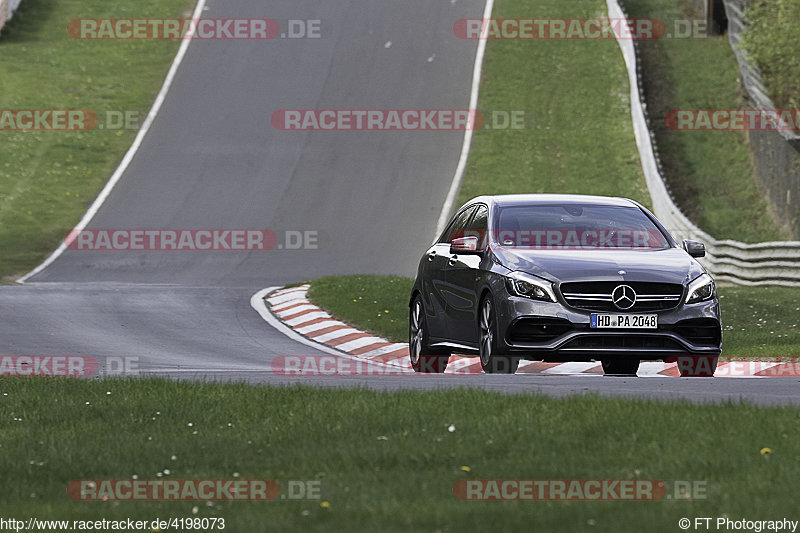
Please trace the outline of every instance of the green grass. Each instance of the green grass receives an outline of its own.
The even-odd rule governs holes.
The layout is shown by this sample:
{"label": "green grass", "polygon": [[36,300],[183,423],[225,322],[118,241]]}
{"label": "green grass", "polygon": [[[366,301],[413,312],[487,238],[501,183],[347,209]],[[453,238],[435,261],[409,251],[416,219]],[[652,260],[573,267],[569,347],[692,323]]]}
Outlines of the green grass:
{"label": "green grass", "polygon": [[[642,64],[648,108],[666,178],[670,184],[678,205],[693,222],[716,238],[753,242],[790,240],[790,232],[780,230],[774,218],[770,216],[766,199],[757,184],[749,150],[747,132],[726,132],[674,131],[667,128],[663,119],[671,109],[740,109],[747,106],[739,79],[738,65],[727,36],[709,36],[705,38],[687,39],[664,39],[641,42]],[[692,10],[692,0],[624,0],[629,16],[658,18],[664,20],[669,32],[674,20],[703,18]]]}
{"label": "green grass", "polygon": [[[800,339],[797,334],[797,329],[800,324],[800,289],[780,287],[719,287],[724,327],[723,344],[723,357],[749,356],[759,358],[771,358],[787,356],[800,356]],[[395,342],[406,342],[408,333],[408,306],[413,279],[383,276],[332,276],[313,281],[309,293],[310,299],[331,313],[335,317],[355,326],[375,333]]]}
{"label": "green grass", "polygon": [[778,108],[783,109],[800,109],[800,56],[797,52],[800,40],[796,31],[800,25],[800,3],[793,0],[763,0],[749,3],[745,13],[749,26],[740,44],[758,66],[762,74],[765,87]]}
{"label": "green grass", "polygon": [[339,319],[347,323],[356,325],[363,330],[375,333],[397,342],[408,341],[408,323],[410,295],[413,279],[395,276],[355,275],[353,276],[328,276],[312,281],[308,297],[322,307],[329,310]]}
{"label": "green grass", "polygon": [[[110,111],[138,111],[142,121],[164,79],[180,41],[84,41],[70,38],[66,32],[67,23],[74,18],[129,17],[161,18],[191,16],[192,0],[25,0],[0,36],[0,109],[90,109],[100,114]],[[0,277],[8,281],[26,272],[42,260],[78,221],[107,180],[135,137],[134,130],[94,130],[81,133],[0,132],[0,250]]]}
{"label": "green grass", "polygon": [[[527,113],[526,130],[480,130],[476,133],[459,199],[461,203],[477,195],[528,192],[574,193],[627,196],[649,206],[650,200],[642,175],[631,126],[627,75],[620,51],[614,40],[586,41],[491,40],[487,43],[479,106],[483,110],[523,110]],[[667,129],[661,118],[671,109],[716,108],[739,108],[744,105],[738,81],[738,66],[725,36],[702,39],[666,39],[642,42],[647,96],[664,169],[680,207],[699,226],[717,238],[755,242],[789,239],[789,233],[779,229],[754,178],[746,132],[675,132]],[[498,1],[495,5],[493,18],[531,17],[605,17],[605,2],[592,0],[564,2],[557,0]],[[626,0],[630,16],[662,18],[670,29],[674,19],[697,18],[687,9],[690,1],[654,0]]]}
{"label": "green grass", "polygon": [[800,356],[800,338],[797,333],[800,325],[800,289],[781,287],[724,287],[719,289],[720,294],[724,328],[723,339],[723,354],[729,356],[752,356],[761,357]]}
{"label": "green grass", "polygon": [[[481,84],[479,108],[483,110],[521,110],[526,112],[526,130],[480,130],[476,132],[459,198],[462,203],[477,195],[511,193],[576,193],[627,196],[649,206],[650,200],[641,169],[630,117],[629,92],[625,67],[619,48],[614,40],[581,41],[577,40],[490,40],[487,44]],[[494,18],[582,18],[607,17],[606,3],[602,0],[500,0],[494,4]]]}
{"label": "green grass", "polygon": [[[0,412],[5,420],[0,443],[4,461],[0,503],[10,516],[58,519],[146,519],[193,516],[226,518],[226,531],[353,531],[458,531],[677,531],[677,521],[684,516],[723,516],[756,519],[794,517],[797,508],[794,490],[800,471],[800,415],[795,408],[766,408],[729,404],[712,406],[579,396],[561,400],[538,396],[510,396],[468,389],[387,394],[370,391],[169,382],[153,379],[88,381],[64,379],[1,378]],[[153,479],[167,468],[171,479],[267,478],[279,481],[285,494],[288,480],[320,480],[321,500],[246,503],[78,502],[68,499],[65,488],[72,479]],[[700,481],[708,484],[708,499],[692,501],[611,502],[464,502],[453,496],[453,484],[461,479],[643,479]]]}

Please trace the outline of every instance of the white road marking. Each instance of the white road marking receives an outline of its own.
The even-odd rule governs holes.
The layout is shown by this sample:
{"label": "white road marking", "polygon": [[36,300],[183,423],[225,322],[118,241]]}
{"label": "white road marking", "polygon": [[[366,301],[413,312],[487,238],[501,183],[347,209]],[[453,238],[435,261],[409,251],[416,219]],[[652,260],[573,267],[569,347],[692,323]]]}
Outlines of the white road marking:
{"label": "white road marking", "polygon": [[[456,170],[438,220],[435,235],[440,235],[448,221],[461,186],[470,150],[473,133],[472,128],[466,128],[461,152]],[[480,82],[483,60],[487,39],[479,39],[474,63],[469,106],[470,111],[477,111]],[[487,0],[484,9],[483,20],[488,20],[491,16],[494,0]]]}
{"label": "white road marking", "polygon": [[[147,116],[131,146],[119,165],[95,200],[78,223],[73,229],[76,233],[84,229],[96,214],[126,170],[139,148],[158,114],[191,42],[193,33],[191,29],[181,44],[169,70],[165,80]],[[19,284],[24,283],[31,277],[39,273],[55,261],[67,248],[67,243],[62,241],[57,249],[52,253],[39,265],[30,272],[17,280]],[[206,0],[198,0],[192,17],[194,21],[199,19],[205,7]]]}

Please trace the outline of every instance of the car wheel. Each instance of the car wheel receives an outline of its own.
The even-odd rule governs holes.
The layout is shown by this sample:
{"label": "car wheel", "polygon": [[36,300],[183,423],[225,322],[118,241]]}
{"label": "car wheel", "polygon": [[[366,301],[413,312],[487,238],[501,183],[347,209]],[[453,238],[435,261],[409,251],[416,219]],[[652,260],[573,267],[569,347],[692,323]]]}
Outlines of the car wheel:
{"label": "car wheel", "polygon": [[718,356],[708,356],[703,355],[699,356],[679,356],[677,359],[677,365],[681,377],[713,377],[717,368],[718,360]]}
{"label": "car wheel", "polygon": [[519,358],[504,355],[499,353],[496,330],[497,332],[494,308],[490,297],[486,296],[482,301],[479,310],[478,324],[479,326],[479,352],[482,369],[487,373],[499,373],[514,374],[517,370],[519,363]]}
{"label": "car wheel", "polygon": [[618,375],[631,375],[635,376],[637,374],[640,363],[639,359],[609,359],[605,360],[602,360],[602,367],[605,374]]}
{"label": "car wheel", "polygon": [[444,351],[431,348],[429,344],[429,334],[425,312],[421,297],[417,296],[411,305],[409,320],[409,354],[411,365],[414,371],[422,373],[443,373],[448,365],[450,353]]}

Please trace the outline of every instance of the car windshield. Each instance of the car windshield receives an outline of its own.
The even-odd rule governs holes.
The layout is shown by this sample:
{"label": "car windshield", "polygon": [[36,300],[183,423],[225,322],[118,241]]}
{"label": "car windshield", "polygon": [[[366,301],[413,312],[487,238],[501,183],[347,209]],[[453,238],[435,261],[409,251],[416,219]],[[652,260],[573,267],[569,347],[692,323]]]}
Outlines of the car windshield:
{"label": "car windshield", "polygon": [[670,247],[668,239],[645,213],[636,207],[579,204],[575,205],[559,205],[508,206],[500,208],[495,220],[493,240],[502,246],[512,247],[593,249],[599,248],[644,249],[661,249]]}

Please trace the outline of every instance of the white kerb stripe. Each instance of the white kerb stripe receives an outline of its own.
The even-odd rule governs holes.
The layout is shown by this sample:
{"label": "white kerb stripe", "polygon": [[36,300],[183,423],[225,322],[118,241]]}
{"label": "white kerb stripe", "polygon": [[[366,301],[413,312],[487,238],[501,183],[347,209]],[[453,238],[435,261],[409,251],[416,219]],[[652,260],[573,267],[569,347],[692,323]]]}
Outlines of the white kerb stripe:
{"label": "white kerb stripe", "polygon": [[678,366],[674,363],[666,364],[662,362],[646,361],[648,362],[641,362],[637,374],[641,377],[667,377],[659,372]]}
{"label": "white kerb stripe", "polygon": [[408,345],[405,343],[394,343],[387,346],[382,347],[362,354],[362,357],[375,357],[408,348]]}
{"label": "white kerb stripe", "polygon": [[273,305],[291,301],[305,300],[305,295],[298,293],[289,293],[270,297],[267,299],[270,304]]}
{"label": "white kerb stripe", "polygon": [[356,339],[337,346],[335,347],[338,349],[346,352],[374,344],[385,342],[385,339],[377,337],[361,337],[363,338]]}
{"label": "white kerb stripe", "polygon": [[329,314],[322,311],[316,312],[308,312],[301,316],[285,321],[286,324],[290,326],[297,326],[316,319],[321,318],[331,318]]}
{"label": "white kerb stripe", "polygon": [[580,374],[596,366],[596,363],[592,362],[567,362],[545,370],[541,373],[548,374]]}
{"label": "white kerb stripe", "polygon": [[276,315],[280,317],[289,316],[305,311],[314,310],[320,310],[318,307],[312,304],[303,304],[280,311],[272,310]]}
{"label": "white kerb stripe", "polygon": [[304,298],[303,299],[293,300],[288,301],[283,303],[274,305],[270,304],[270,308],[272,312],[277,312],[277,311],[286,309],[286,308],[300,304],[310,304],[310,301]]}
{"label": "white kerb stripe", "polygon": [[361,331],[353,328],[343,327],[334,331],[322,334],[317,336],[309,335],[312,339],[318,342],[325,342],[355,333],[361,333]]}
{"label": "white kerb stripe", "polygon": [[315,331],[329,327],[335,326],[348,327],[348,325],[340,321],[334,320],[328,320],[306,326],[299,327],[294,330],[301,334],[309,334]]}

